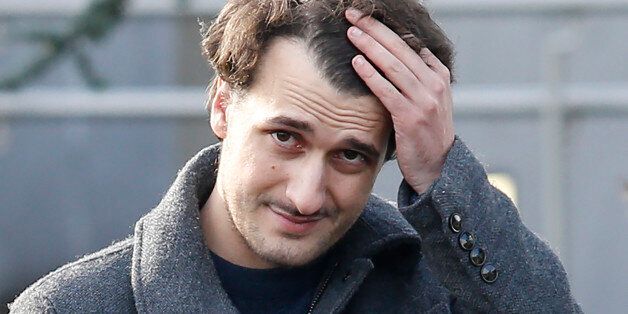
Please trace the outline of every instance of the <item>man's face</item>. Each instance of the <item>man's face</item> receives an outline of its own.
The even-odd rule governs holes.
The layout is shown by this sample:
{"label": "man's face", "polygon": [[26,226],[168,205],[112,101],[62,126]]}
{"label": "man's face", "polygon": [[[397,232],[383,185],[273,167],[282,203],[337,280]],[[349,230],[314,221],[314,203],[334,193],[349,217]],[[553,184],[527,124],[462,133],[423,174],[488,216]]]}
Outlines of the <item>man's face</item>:
{"label": "man's face", "polygon": [[295,266],[306,264],[322,254],[341,238],[359,216],[368,198],[377,174],[381,168],[391,127],[387,111],[374,96],[355,97],[335,90],[320,76],[304,44],[296,40],[278,39],[272,43],[259,64],[256,80],[243,96],[227,105],[225,111],[223,144],[218,175],[217,186],[238,236],[242,237],[247,247],[264,260],[275,265]]}

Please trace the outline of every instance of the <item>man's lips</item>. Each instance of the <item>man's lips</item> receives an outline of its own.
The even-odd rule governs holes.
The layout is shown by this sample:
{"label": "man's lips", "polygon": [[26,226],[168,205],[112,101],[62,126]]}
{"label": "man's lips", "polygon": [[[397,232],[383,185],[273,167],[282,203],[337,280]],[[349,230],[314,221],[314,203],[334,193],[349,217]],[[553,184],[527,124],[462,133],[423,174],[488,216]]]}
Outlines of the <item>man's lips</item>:
{"label": "man's lips", "polygon": [[307,233],[315,227],[320,220],[324,218],[324,215],[297,216],[287,213],[279,208],[276,207],[271,204],[268,207],[273,214],[275,214],[279,223],[280,227],[289,233],[299,234],[303,234]]}
{"label": "man's lips", "polygon": [[324,218],[324,215],[320,214],[311,215],[307,216],[299,215],[299,216],[288,213],[284,210],[272,204],[269,204],[269,208],[275,213],[289,220],[294,223],[305,223],[314,222],[320,220]]}
{"label": "man's lips", "polygon": [[317,217],[299,216],[295,216],[287,214],[285,214],[281,212],[274,212],[286,219],[292,222],[297,224],[301,224],[313,222],[320,220],[323,217]]}

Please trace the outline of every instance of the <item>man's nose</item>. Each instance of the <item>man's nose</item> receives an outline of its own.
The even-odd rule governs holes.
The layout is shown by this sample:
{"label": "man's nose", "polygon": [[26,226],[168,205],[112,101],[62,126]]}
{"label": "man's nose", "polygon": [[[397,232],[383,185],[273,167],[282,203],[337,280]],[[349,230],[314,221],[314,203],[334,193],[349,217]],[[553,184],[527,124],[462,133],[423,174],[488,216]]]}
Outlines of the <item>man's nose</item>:
{"label": "man's nose", "polygon": [[322,208],[326,198],[325,169],[325,164],[323,160],[315,160],[311,158],[303,164],[300,164],[291,176],[287,185],[286,192],[286,196],[293,204],[302,215],[310,215],[315,214]]}

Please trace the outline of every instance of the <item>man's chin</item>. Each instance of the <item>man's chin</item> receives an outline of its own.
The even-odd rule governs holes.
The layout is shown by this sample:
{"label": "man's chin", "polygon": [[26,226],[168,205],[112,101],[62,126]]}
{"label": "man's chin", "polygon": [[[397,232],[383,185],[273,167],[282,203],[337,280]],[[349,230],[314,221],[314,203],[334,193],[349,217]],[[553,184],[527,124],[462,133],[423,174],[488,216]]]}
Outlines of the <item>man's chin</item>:
{"label": "man's chin", "polygon": [[[266,261],[279,267],[297,267],[306,265],[315,260],[326,252],[328,248],[314,245],[306,245],[302,243],[304,239],[293,239],[286,237],[281,237],[284,239],[278,241],[282,242],[283,245],[276,244],[270,247],[255,249],[256,254]],[[286,246],[286,242],[293,242]]]}

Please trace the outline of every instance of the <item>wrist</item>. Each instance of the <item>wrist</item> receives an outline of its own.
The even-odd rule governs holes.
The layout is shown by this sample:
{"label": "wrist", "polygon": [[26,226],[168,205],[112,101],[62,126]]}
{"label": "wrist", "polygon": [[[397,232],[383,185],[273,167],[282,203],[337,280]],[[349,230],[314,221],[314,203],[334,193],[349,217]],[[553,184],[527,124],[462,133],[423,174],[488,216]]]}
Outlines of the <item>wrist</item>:
{"label": "wrist", "polygon": [[414,191],[420,195],[426,192],[433,183],[438,177],[438,175],[431,180],[427,181],[423,183],[417,184],[410,184]]}
{"label": "wrist", "polygon": [[437,180],[440,175],[440,171],[436,172],[437,171],[433,171],[428,173],[418,174],[414,178],[414,180],[406,178],[406,180],[412,189],[419,194],[425,193],[433,183]]}

